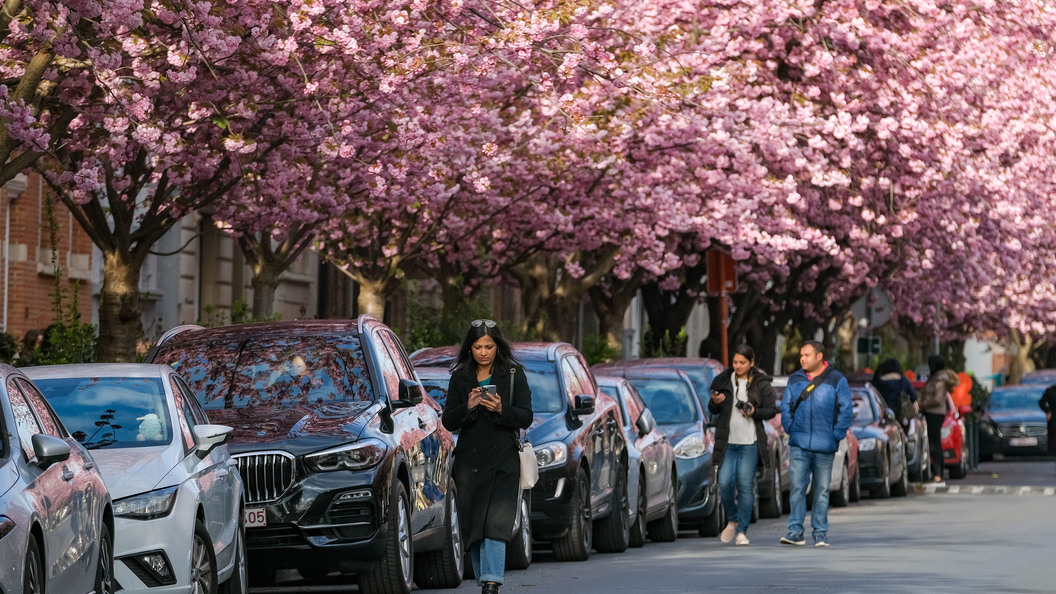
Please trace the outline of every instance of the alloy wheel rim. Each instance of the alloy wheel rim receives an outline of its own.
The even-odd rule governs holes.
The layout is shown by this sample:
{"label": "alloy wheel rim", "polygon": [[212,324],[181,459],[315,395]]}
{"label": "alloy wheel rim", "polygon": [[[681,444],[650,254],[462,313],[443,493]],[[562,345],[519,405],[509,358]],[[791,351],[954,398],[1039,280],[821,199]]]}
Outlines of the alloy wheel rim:
{"label": "alloy wheel rim", "polygon": [[210,563],[207,549],[204,540],[196,535],[194,541],[192,555],[191,584],[191,590],[192,594],[213,594],[209,589],[211,582],[210,577],[214,569]]}
{"label": "alloy wheel rim", "polygon": [[97,594],[111,594],[114,592],[113,583],[112,566],[107,562],[112,558],[111,542],[104,538],[100,544],[100,551],[99,560],[100,566],[99,570],[102,577],[101,582],[102,592]]}
{"label": "alloy wheel rim", "polygon": [[583,543],[588,553],[592,547],[592,531],[590,515],[589,486],[584,476],[580,481],[580,489],[581,511],[579,520]]}
{"label": "alloy wheel rim", "polygon": [[400,497],[398,501],[398,511],[399,515],[398,526],[398,542],[400,561],[404,583],[410,583],[411,579],[411,545],[409,523],[407,516],[407,508],[404,498]]}
{"label": "alloy wheel rim", "polygon": [[463,557],[463,546],[459,522],[457,507],[457,502],[452,494],[451,504],[451,535],[453,551],[456,559],[461,560]]}
{"label": "alloy wheel rim", "polygon": [[35,551],[33,554],[33,558],[38,560],[38,563],[30,563],[28,569],[26,580],[30,587],[30,591],[34,594],[43,594],[41,579],[41,569],[39,561],[39,555]]}
{"label": "alloy wheel rim", "polygon": [[528,516],[528,505],[526,500],[522,496],[521,503],[521,517],[520,522],[521,526],[522,544],[526,553],[530,552],[532,544],[531,525]]}

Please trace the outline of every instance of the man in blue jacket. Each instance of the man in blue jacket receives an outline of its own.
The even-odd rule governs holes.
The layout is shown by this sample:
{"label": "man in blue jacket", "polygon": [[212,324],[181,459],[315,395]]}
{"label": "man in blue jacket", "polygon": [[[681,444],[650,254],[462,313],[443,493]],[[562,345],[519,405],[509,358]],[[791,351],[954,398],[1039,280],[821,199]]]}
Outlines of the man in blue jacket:
{"label": "man in blue jacket", "polygon": [[787,534],[780,539],[781,544],[805,545],[804,524],[806,512],[806,491],[812,479],[815,486],[811,520],[815,547],[828,547],[828,524],[829,488],[835,454],[853,419],[853,403],[848,383],[845,377],[824,359],[824,347],[819,341],[806,341],[800,349],[800,361],[802,368],[790,376],[781,402],[782,424],[789,437],[791,492]]}

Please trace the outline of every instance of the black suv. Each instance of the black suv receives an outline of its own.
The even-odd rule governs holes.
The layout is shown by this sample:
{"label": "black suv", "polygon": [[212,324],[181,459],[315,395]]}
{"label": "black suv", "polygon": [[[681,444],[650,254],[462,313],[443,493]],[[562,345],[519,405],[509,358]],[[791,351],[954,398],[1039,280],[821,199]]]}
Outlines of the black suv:
{"label": "black suv", "polygon": [[306,578],[322,577],[334,570],[355,572],[362,592],[409,592],[414,581],[422,588],[457,587],[462,581],[464,558],[455,505],[456,490],[449,470],[454,437],[440,424],[440,407],[421,389],[404,349],[395,334],[375,317],[364,315],[355,320],[292,321],[207,328],[186,325],[169,331],[148,354],[148,361],[172,365],[191,385],[211,419],[236,429],[230,445],[245,483],[247,555],[256,581],[271,582],[277,569],[295,568]]}
{"label": "black suv", "polygon": [[[514,354],[524,367],[532,395],[534,421],[526,437],[534,445],[539,465],[539,480],[531,492],[531,529],[535,539],[552,541],[555,558],[564,561],[586,560],[594,547],[600,552],[623,552],[629,546],[630,511],[627,487],[628,461],[625,437],[622,431],[618,403],[598,389],[594,377],[580,352],[568,343],[513,343]],[[450,346],[417,350],[410,358],[417,367],[450,367],[457,356],[458,347]]]}

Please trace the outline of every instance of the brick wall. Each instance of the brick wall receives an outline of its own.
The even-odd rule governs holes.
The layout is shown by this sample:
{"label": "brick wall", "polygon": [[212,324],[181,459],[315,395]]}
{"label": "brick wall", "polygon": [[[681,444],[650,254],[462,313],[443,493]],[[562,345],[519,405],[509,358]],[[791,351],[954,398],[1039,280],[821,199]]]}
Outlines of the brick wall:
{"label": "brick wall", "polygon": [[[14,191],[22,180],[10,182],[0,190],[0,216],[10,219],[8,244],[0,264],[0,307],[6,306],[6,331],[21,340],[30,329],[43,329],[55,321],[54,304],[55,287],[51,254],[51,240],[45,202],[49,194],[39,175],[35,173],[25,177],[25,189],[19,195]],[[79,306],[84,322],[91,322],[91,264],[92,242],[63,204],[55,204],[56,236],[58,256],[57,263],[62,269],[62,282],[68,293],[66,307],[72,306],[73,279],[80,279]],[[4,241],[5,227],[0,220],[0,242]],[[7,282],[2,279],[5,264],[7,269]]]}

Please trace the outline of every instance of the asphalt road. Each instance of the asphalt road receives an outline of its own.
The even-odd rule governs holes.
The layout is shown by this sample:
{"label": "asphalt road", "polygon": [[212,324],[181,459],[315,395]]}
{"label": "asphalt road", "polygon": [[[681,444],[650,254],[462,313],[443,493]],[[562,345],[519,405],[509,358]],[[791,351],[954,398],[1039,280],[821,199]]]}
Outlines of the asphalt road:
{"label": "asphalt road", "polygon": [[[1035,460],[985,462],[964,480],[947,480],[947,487],[920,486],[906,497],[876,500],[865,497],[857,504],[830,511],[830,548],[794,547],[777,543],[786,530],[785,518],[762,520],[751,527],[748,535],[752,542],[747,548],[721,544],[717,538],[703,538],[684,532],[676,542],[652,544],[620,554],[595,554],[585,563],[559,563],[545,550],[538,550],[529,570],[508,572],[502,591],[507,594],[592,593],[634,593],[665,594],[709,592],[1008,592],[1053,592],[1053,553],[1056,549],[1056,462]],[[333,582],[309,584],[298,580],[295,572],[281,572],[280,577],[288,580],[272,588],[252,589],[253,593],[354,592],[357,588]],[[480,592],[472,580],[453,590],[418,590],[423,593]]]}

